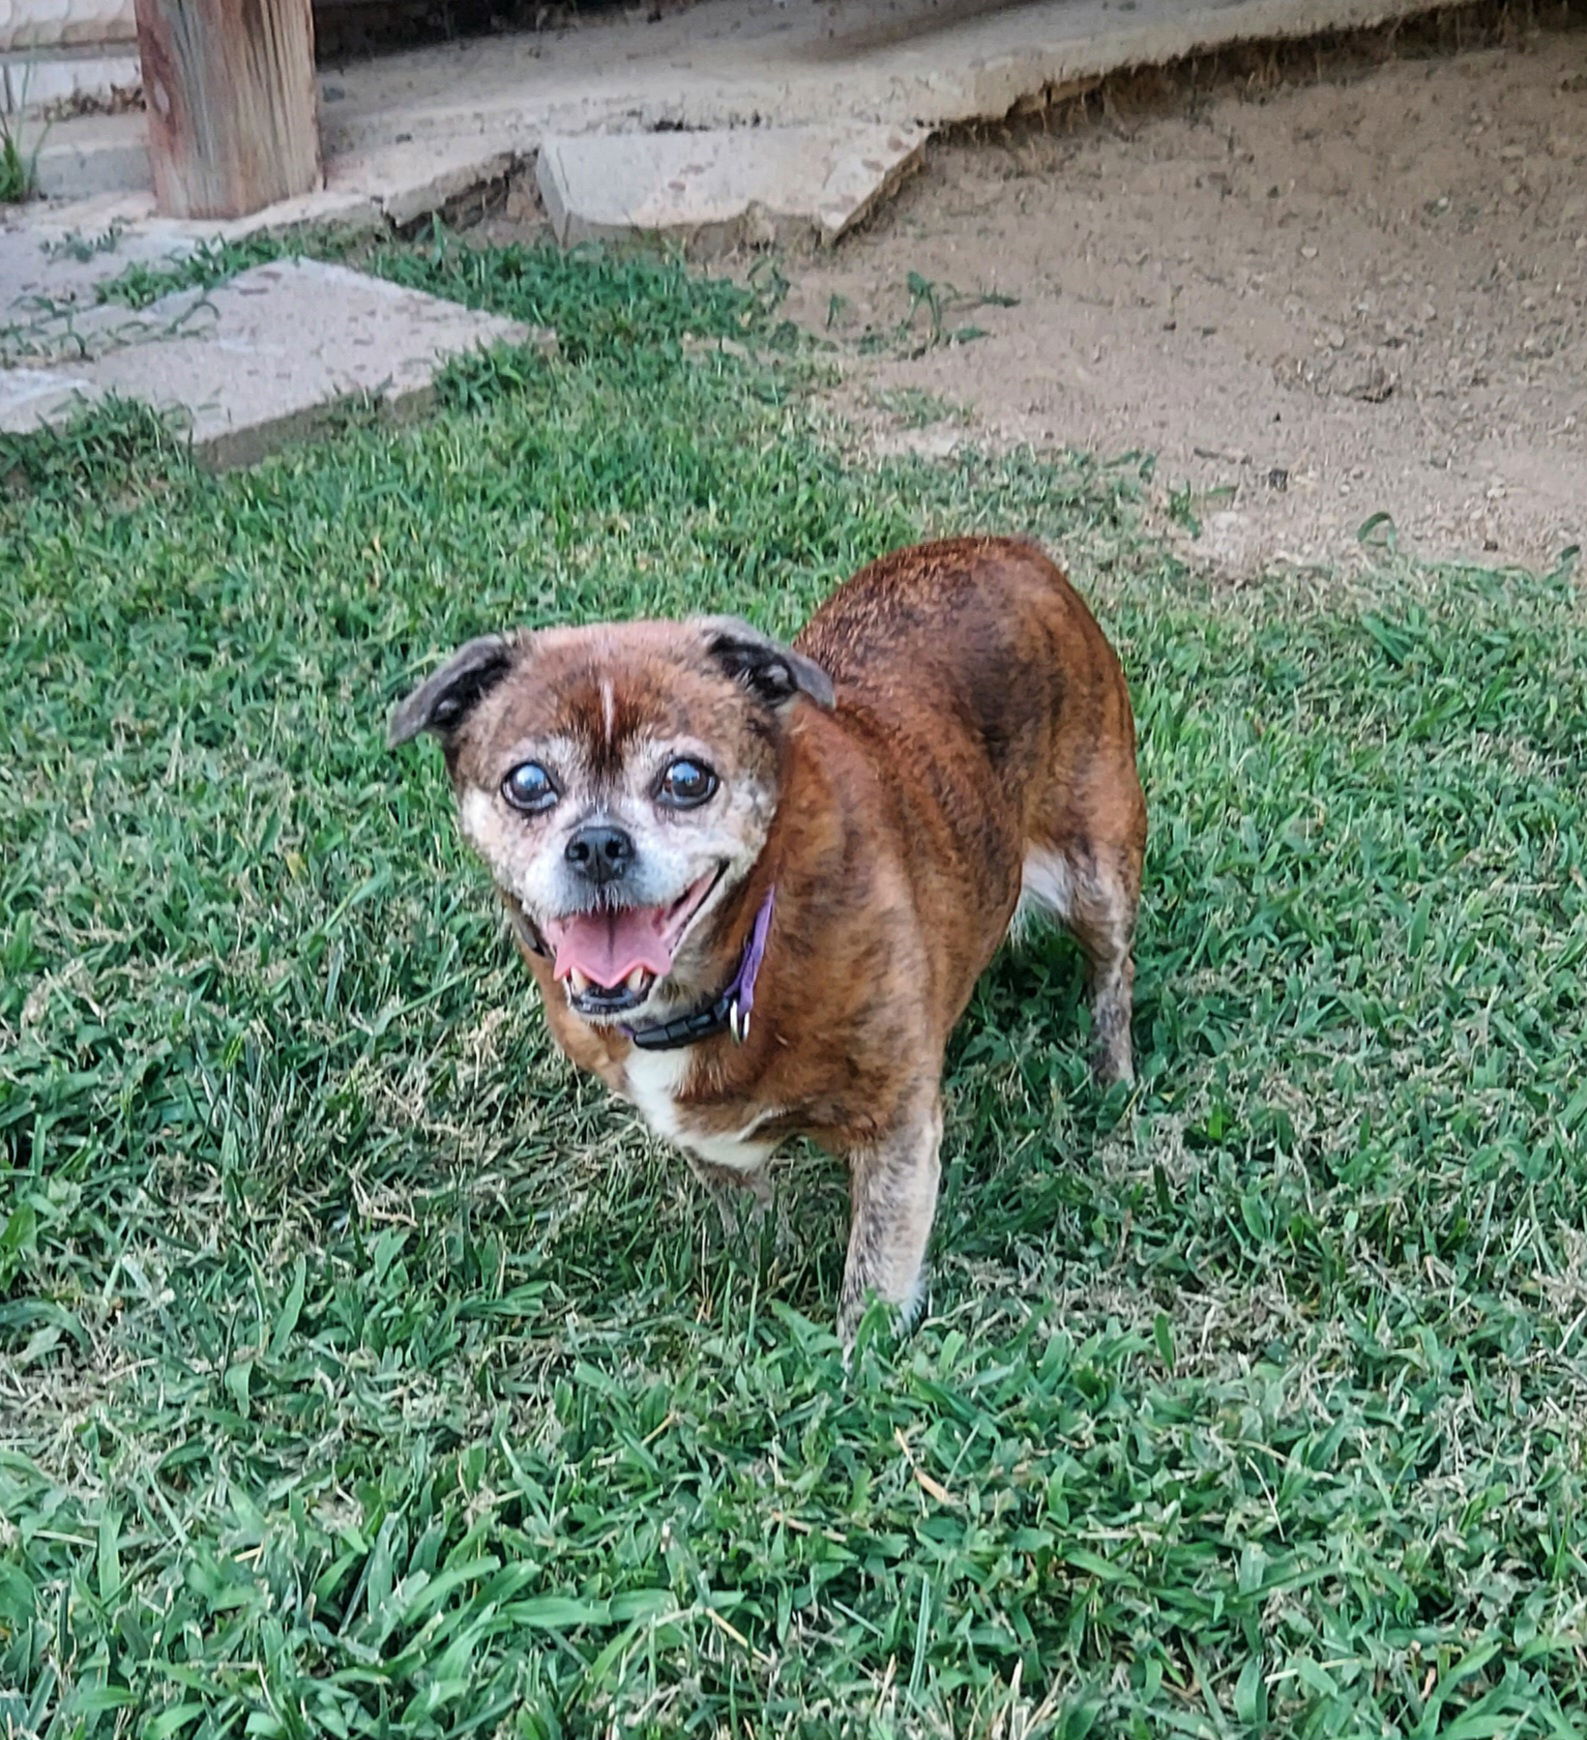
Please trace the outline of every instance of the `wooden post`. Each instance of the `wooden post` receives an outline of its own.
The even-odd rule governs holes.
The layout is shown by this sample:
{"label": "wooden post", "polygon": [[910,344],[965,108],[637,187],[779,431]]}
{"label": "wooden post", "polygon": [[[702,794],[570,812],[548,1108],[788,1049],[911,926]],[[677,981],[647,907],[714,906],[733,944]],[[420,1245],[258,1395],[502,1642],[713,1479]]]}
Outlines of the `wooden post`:
{"label": "wooden post", "polygon": [[231,218],[246,215],[274,202],[317,190],[322,182],[311,0],[135,0],[155,191],[160,214],[179,218]]}

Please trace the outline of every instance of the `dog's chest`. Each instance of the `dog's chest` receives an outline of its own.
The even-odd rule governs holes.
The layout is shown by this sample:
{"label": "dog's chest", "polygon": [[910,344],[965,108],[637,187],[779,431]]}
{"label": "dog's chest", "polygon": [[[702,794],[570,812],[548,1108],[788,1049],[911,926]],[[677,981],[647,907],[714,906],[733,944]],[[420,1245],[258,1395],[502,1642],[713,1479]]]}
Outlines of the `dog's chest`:
{"label": "dog's chest", "polygon": [[776,1143],[755,1137],[756,1131],[773,1113],[758,1111],[737,1131],[707,1131],[699,1128],[689,1109],[678,1103],[694,1062],[689,1048],[647,1051],[634,1048],[625,1064],[627,1095],[653,1132],[708,1163],[739,1172],[754,1173],[764,1169]]}

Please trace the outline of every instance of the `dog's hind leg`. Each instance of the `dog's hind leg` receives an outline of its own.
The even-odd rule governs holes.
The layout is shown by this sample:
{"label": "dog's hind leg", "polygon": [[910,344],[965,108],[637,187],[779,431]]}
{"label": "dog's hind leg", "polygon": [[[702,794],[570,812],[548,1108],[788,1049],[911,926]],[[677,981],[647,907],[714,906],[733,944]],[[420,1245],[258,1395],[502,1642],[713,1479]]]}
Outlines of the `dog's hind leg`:
{"label": "dog's hind leg", "polygon": [[1106,846],[1072,843],[1066,848],[1032,845],[1024,860],[1020,906],[1015,922],[1033,907],[1047,912],[1075,937],[1086,959],[1088,994],[1093,1016],[1093,1057],[1095,1072],[1105,1082],[1133,1080],[1134,1070],[1130,1027],[1133,1003],[1133,941],[1138,909],[1141,866],[1140,848],[1132,845]]}
{"label": "dog's hind leg", "polygon": [[939,1154],[943,1125],[940,1101],[934,1095],[884,1139],[850,1155],[852,1219],[840,1303],[839,1328],[844,1344],[850,1344],[872,1294],[897,1307],[905,1324],[911,1322],[922,1304],[924,1259],[935,1212],[940,1174]]}

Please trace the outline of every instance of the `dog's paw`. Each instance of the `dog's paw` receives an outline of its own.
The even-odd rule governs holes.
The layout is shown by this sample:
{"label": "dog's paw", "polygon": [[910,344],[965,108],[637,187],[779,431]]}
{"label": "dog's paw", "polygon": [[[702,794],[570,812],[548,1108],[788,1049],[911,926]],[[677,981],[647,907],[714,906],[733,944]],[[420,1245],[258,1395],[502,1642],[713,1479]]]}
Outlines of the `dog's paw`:
{"label": "dog's paw", "polygon": [[904,1300],[889,1300],[869,1292],[862,1301],[846,1302],[840,1311],[838,1329],[846,1370],[851,1366],[854,1352],[857,1346],[887,1346],[900,1344],[910,1336],[925,1316],[929,1302],[928,1278],[923,1274],[918,1277]]}

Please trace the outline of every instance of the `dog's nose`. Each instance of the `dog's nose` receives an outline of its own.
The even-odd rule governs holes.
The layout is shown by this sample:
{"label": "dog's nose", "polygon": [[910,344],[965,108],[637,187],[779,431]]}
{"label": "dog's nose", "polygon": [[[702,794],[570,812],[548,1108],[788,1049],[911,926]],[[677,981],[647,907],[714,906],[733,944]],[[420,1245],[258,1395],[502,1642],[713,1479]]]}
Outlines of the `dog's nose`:
{"label": "dog's nose", "polygon": [[613,881],[624,875],[636,852],[631,836],[619,827],[601,824],[582,827],[570,837],[565,849],[565,859],[577,872],[598,885]]}

